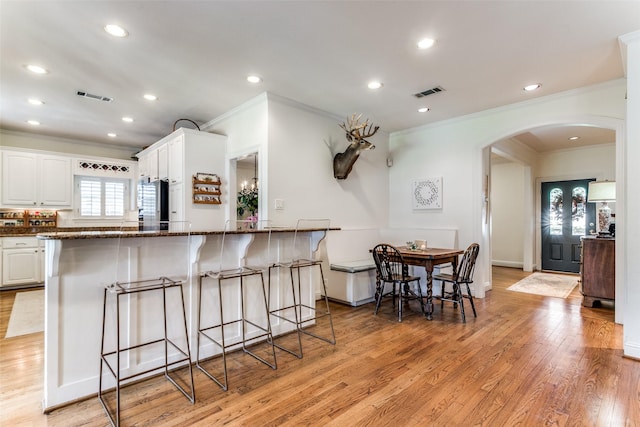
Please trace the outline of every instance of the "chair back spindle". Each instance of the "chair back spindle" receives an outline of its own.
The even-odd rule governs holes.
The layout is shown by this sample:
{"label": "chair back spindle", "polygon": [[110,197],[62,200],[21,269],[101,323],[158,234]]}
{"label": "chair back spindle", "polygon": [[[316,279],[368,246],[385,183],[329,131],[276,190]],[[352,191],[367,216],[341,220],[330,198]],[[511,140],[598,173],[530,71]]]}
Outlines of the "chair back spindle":
{"label": "chair back spindle", "polygon": [[[420,284],[420,278],[417,276],[410,276],[408,266],[404,261],[400,251],[392,245],[383,243],[377,245],[373,248],[372,253],[377,270],[376,291],[375,295],[376,301],[375,313],[377,314],[381,303],[382,297],[389,296],[393,299],[395,307],[395,300],[397,295],[399,300],[398,309],[398,321],[402,321],[402,315],[403,303],[412,300],[418,300],[423,314],[424,314],[424,307]],[[391,284],[392,288],[390,292],[385,292],[385,284]],[[411,289],[409,283],[415,282],[416,286],[415,291]]]}
{"label": "chair back spindle", "polygon": [[479,251],[479,245],[475,243],[469,246],[463,255],[461,262],[457,270],[456,275],[457,281],[460,283],[472,283],[474,274],[476,261]]}

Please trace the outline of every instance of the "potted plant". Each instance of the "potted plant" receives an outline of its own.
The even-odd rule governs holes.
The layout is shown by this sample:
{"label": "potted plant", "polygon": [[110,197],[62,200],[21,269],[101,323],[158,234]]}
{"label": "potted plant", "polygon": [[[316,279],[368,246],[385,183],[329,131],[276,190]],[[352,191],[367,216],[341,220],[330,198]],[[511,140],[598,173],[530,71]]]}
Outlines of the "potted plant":
{"label": "potted plant", "polygon": [[258,189],[254,187],[255,188],[244,188],[238,193],[237,198],[237,213],[239,217],[241,217],[246,214],[250,214],[248,219],[257,222],[258,200]]}

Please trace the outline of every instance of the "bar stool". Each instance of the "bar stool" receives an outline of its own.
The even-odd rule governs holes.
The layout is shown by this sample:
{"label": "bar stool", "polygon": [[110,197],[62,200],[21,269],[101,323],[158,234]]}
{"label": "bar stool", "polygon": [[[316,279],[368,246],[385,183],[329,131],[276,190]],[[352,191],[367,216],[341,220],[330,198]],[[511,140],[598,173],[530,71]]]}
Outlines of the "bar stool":
{"label": "bar stool", "polygon": [[[181,279],[170,279],[168,275],[181,274],[188,280],[190,276],[190,222],[158,222],[152,231],[138,231],[139,222],[123,222],[119,235],[115,272],[115,281],[105,286],[104,293],[98,398],[113,426],[120,426],[121,404],[120,394],[122,387],[130,384],[134,379],[160,371],[191,403],[195,403],[195,395],[182,283]],[[109,407],[106,395],[115,388],[115,415]],[[115,384],[105,389],[102,378],[105,373],[114,377]],[[188,379],[179,379],[176,370],[188,369]],[[161,331],[151,330],[159,324]],[[114,332],[115,328],[115,342],[109,333]]]}
{"label": "bar stool", "polygon": [[[285,347],[279,344],[273,344],[278,348],[299,358],[303,357],[301,333],[335,345],[336,341],[321,260],[313,258],[313,253],[322,239],[327,235],[330,224],[330,219],[299,219],[296,224],[290,257],[286,257],[270,265],[268,272],[268,294],[271,299],[271,284],[272,270],[285,268],[289,270],[291,290],[291,303],[282,307],[268,311],[271,315],[283,321],[294,325],[297,335],[298,347],[297,351]],[[318,267],[322,286],[323,307],[319,308],[303,301],[300,270],[309,268],[309,280],[312,280],[313,267]],[[318,325],[322,318],[327,318],[330,331],[329,336],[322,336],[305,328],[314,325]],[[323,232],[322,237],[315,242],[316,232]],[[311,297],[315,297],[315,292],[313,287]],[[272,302],[269,298],[269,308]],[[294,279],[294,272],[297,279]]]}
{"label": "bar stool", "polygon": [[[200,274],[199,281],[198,327],[196,365],[200,370],[224,390],[228,390],[228,375],[226,355],[229,349],[241,349],[257,360],[273,369],[277,368],[262,268],[255,266],[249,267],[243,265],[248,245],[254,238],[250,231],[264,231],[270,241],[270,228],[264,226],[264,222],[238,221],[232,220],[226,222],[220,248],[218,268]],[[261,324],[258,319],[250,319],[247,307],[250,296],[246,289],[246,278],[259,276],[261,297],[257,303],[264,312],[264,318]],[[221,350],[223,378],[221,379],[203,366],[203,363],[211,358],[201,355],[202,341],[214,344]],[[250,344],[256,344],[260,341],[265,341],[271,352],[272,363],[249,348]],[[233,302],[234,296],[239,306],[239,312],[236,318],[230,320],[224,312]],[[239,330],[230,330],[236,333],[236,337],[230,340],[227,335],[230,331],[229,326],[239,324]],[[204,319],[204,310],[211,315],[217,308],[218,319]],[[202,300],[208,293],[214,307],[206,307]],[[217,284],[217,294],[212,286],[206,286],[206,281],[213,285]],[[224,300],[223,284],[226,289],[227,301]],[[248,326],[254,327],[253,331],[249,332]],[[241,242],[243,238],[251,241]]]}

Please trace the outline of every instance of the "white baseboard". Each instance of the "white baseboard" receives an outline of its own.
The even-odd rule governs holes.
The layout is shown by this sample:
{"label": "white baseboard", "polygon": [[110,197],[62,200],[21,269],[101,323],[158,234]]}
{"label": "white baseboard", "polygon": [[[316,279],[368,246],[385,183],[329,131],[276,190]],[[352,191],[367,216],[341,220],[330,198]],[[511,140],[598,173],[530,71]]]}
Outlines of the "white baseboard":
{"label": "white baseboard", "polygon": [[627,341],[623,343],[623,350],[624,356],[632,358],[638,360],[640,360],[640,343],[637,342]]}
{"label": "white baseboard", "polygon": [[496,260],[492,260],[492,266],[506,267],[515,268],[523,268],[523,262],[515,261]]}

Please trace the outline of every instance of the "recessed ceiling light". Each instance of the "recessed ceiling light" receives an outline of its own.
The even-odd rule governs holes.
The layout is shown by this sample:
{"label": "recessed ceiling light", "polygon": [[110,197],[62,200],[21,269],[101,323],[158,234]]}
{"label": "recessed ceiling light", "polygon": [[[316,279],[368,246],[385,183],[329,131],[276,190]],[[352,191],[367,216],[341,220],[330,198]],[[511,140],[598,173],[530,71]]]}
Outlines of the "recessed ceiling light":
{"label": "recessed ceiling light", "polygon": [[368,88],[371,89],[379,89],[384,86],[383,85],[381,82],[377,81],[372,81],[368,83]]}
{"label": "recessed ceiling light", "polygon": [[40,122],[36,120],[28,120],[27,123],[33,126],[37,126],[40,125]]}
{"label": "recessed ceiling light", "polygon": [[144,97],[144,99],[151,101],[153,101],[157,100],[157,96],[156,96],[152,94],[145,94]]}
{"label": "recessed ceiling light", "polygon": [[109,24],[104,27],[105,31],[111,35],[115,36],[116,37],[124,37],[128,36],[128,32],[122,27],[118,25],[114,24]]}
{"label": "recessed ceiling light", "polygon": [[568,138],[568,139],[572,141],[577,140],[581,137],[578,136],[572,136]]}
{"label": "recessed ceiling light", "polygon": [[122,117],[122,121],[129,123],[133,122],[134,120],[133,118],[129,117]]}
{"label": "recessed ceiling light", "polygon": [[262,78],[256,75],[251,75],[247,77],[247,81],[251,83],[260,83],[262,80]]}
{"label": "recessed ceiling light", "polygon": [[38,99],[33,98],[29,98],[28,101],[30,104],[38,106],[44,104],[44,102]]}
{"label": "recessed ceiling light", "polygon": [[47,74],[48,72],[48,70],[42,67],[37,65],[30,64],[25,67],[30,71],[36,74]]}
{"label": "recessed ceiling light", "polygon": [[528,85],[523,88],[524,91],[534,91],[540,88],[542,85],[538,83],[534,84],[532,84]]}
{"label": "recessed ceiling light", "polygon": [[417,43],[418,48],[421,49],[426,49],[430,48],[435,44],[435,40],[430,38],[426,38],[421,40]]}
{"label": "recessed ceiling light", "polygon": [[424,113],[429,111],[430,110],[429,107],[422,107],[417,110],[420,113]]}
{"label": "recessed ceiling light", "polygon": [[107,133],[107,136],[111,138],[113,138],[117,137],[117,134],[115,133],[110,132],[112,133]]}

